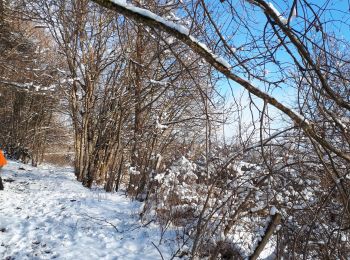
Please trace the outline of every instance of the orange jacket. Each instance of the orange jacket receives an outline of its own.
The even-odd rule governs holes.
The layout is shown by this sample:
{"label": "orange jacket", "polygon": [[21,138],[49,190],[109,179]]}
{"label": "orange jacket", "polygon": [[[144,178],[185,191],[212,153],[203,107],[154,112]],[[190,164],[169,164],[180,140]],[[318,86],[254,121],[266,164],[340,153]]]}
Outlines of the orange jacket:
{"label": "orange jacket", "polygon": [[0,152],[0,167],[1,167],[7,164],[7,161],[1,149]]}

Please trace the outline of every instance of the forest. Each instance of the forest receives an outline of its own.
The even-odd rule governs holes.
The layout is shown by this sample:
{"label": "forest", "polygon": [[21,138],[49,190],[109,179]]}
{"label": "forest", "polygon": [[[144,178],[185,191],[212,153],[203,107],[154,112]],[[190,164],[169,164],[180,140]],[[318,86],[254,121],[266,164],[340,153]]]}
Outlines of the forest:
{"label": "forest", "polygon": [[[346,1],[285,0],[281,1],[243,0],[0,0],[0,147],[9,159],[36,167],[45,163],[72,167],[77,181],[87,188],[101,187],[108,193],[124,193],[129,199],[143,203],[142,209],[137,216],[142,223],[158,223],[161,234],[172,229],[176,234],[175,259],[350,259],[350,3]],[[273,251],[269,258],[264,258],[260,255],[267,247]]]}

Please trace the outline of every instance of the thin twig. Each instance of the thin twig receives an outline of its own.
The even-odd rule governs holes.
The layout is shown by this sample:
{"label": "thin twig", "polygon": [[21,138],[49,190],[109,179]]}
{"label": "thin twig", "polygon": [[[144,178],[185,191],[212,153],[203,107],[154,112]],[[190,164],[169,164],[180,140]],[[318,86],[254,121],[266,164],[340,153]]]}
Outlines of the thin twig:
{"label": "thin twig", "polygon": [[155,248],[156,248],[160,255],[162,260],[164,260],[164,258],[161,252],[157,246],[152,242],[154,241],[150,242],[152,243]]}

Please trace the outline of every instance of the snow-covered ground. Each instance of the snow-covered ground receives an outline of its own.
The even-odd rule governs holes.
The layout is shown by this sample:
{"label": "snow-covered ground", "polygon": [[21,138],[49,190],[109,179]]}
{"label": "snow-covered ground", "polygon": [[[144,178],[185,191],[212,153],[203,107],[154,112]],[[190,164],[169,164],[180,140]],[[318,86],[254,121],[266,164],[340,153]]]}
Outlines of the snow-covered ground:
{"label": "snow-covered ground", "polygon": [[165,242],[167,238],[171,240],[172,236],[169,232],[159,245],[160,237],[160,231],[158,226],[152,223],[145,226],[140,221],[138,216],[142,207],[142,203],[134,202],[119,193],[106,193],[99,189],[90,190],[83,187],[80,183],[76,181],[71,169],[67,168],[57,168],[49,166],[34,168],[11,161],[0,173],[4,181],[5,190],[0,192],[0,259],[117,259],[162,259],[156,247],[158,247],[165,259],[170,259],[172,255],[171,243]]}

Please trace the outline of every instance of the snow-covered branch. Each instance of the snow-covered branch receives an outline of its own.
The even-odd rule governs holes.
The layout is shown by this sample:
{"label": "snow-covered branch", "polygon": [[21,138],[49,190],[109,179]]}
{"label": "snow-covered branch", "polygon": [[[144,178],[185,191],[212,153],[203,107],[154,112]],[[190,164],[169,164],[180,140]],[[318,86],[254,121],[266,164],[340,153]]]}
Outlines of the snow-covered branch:
{"label": "snow-covered branch", "polygon": [[[228,78],[234,81],[256,96],[262,99],[267,103],[273,106],[288,116],[294,123],[302,128],[310,137],[314,139],[320,144],[346,160],[350,162],[350,155],[344,153],[331,145],[314,131],[312,123],[306,120],[303,116],[289,108],[267,93],[261,90],[257,87],[251,84],[248,80],[244,79],[231,71],[229,63],[222,58],[216,55],[204,44],[200,42],[194,37],[190,35],[190,31],[184,27],[165,19],[148,10],[131,5],[124,0],[91,0],[98,4],[125,16],[126,17],[148,26],[168,33],[184,43],[216,69],[226,76]],[[277,16],[274,12],[275,18]],[[272,9],[267,6],[270,10]]]}

